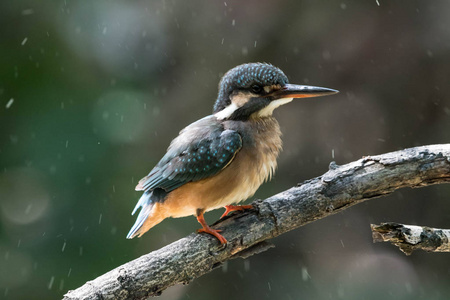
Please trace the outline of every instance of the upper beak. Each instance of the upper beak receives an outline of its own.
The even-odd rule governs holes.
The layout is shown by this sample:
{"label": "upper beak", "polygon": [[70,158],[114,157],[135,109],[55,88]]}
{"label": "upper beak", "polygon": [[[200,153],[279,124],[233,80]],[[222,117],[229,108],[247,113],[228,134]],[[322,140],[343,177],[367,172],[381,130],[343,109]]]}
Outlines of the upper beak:
{"label": "upper beak", "polygon": [[305,98],[323,96],[335,94],[340,91],[332,89],[327,88],[312,86],[288,84],[287,84],[277,91],[272,94],[276,99],[287,98]]}

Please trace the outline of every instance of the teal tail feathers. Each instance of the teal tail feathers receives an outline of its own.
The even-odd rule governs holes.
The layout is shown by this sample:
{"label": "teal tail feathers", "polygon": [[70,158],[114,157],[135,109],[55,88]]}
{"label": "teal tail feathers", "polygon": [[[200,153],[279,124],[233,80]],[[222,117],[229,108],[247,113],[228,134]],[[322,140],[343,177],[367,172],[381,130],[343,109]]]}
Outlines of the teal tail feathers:
{"label": "teal tail feathers", "polygon": [[151,214],[154,203],[152,200],[152,192],[144,192],[144,193],[139,200],[132,213],[133,216],[140,207],[142,209],[141,210],[139,214],[135,223],[129,232],[127,236],[127,239],[131,239],[138,235],[141,236],[146,230],[142,233],[142,227],[147,219],[150,215]]}

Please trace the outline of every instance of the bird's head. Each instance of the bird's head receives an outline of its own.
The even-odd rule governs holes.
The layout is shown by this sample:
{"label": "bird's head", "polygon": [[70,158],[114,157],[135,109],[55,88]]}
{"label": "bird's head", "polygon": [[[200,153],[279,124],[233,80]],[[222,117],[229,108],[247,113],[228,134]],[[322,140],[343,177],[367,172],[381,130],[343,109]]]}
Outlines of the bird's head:
{"label": "bird's head", "polygon": [[271,116],[274,109],[282,105],[290,102],[295,98],[304,98],[328,95],[337,93],[337,90],[319,87],[289,84],[287,76],[278,68],[272,65],[263,63],[248,63],[236,67],[230,70],[224,75],[219,84],[219,92],[217,100],[214,106],[214,113],[218,119],[239,120],[246,120],[252,118],[260,118]]}

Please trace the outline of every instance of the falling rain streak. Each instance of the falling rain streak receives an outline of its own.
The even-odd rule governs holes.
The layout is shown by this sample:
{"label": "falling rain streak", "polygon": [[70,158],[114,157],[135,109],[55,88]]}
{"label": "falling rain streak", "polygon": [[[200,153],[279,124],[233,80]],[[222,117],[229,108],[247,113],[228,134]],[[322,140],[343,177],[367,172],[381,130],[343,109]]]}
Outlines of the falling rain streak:
{"label": "falling rain streak", "polygon": [[14,99],[12,98],[7,102],[6,107],[6,109],[9,109],[12,105],[14,103]]}
{"label": "falling rain streak", "polygon": [[53,275],[50,279],[49,283],[48,284],[48,288],[49,290],[53,288],[52,287],[54,282],[55,277]]}

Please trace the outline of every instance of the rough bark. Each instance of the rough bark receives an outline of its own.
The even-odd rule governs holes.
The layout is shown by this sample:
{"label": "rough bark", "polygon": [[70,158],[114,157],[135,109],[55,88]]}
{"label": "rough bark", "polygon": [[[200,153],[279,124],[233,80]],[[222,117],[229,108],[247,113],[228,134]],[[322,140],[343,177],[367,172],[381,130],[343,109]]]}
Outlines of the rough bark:
{"label": "rough bark", "polygon": [[446,229],[439,229],[422,226],[408,225],[390,222],[388,223],[383,223],[379,225],[371,224],[373,242],[390,242],[407,255],[411,255],[414,250],[420,249],[429,252],[450,252],[450,230]]}
{"label": "rough bark", "polygon": [[222,249],[215,238],[204,234],[192,234],[173,243],[120,266],[105,274],[66,294],[64,299],[142,299],[158,295],[169,286],[181,283],[186,284],[218,267],[226,260],[237,257],[245,257],[265,250],[271,246],[266,240],[306,224],[336,213],[361,202],[390,194],[397,189],[407,187],[417,187],[450,182],[450,144],[417,147],[375,156],[366,157],[357,161],[341,166],[331,163],[329,171],[321,176],[302,183],[297,186],[266,199],[255,201],[253,210],[237,213],[216,223],[213,227],[220,228],[228,243],[227,247]]}

